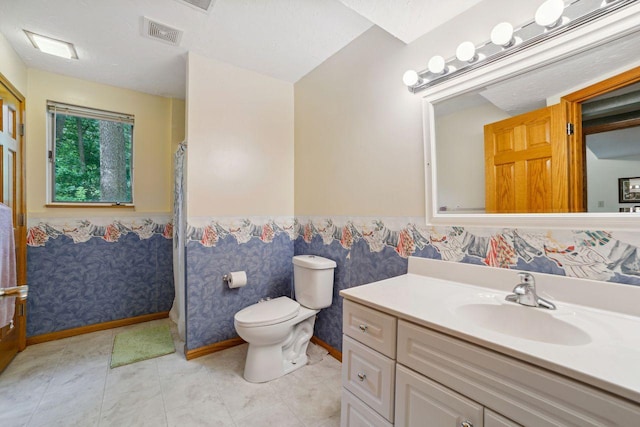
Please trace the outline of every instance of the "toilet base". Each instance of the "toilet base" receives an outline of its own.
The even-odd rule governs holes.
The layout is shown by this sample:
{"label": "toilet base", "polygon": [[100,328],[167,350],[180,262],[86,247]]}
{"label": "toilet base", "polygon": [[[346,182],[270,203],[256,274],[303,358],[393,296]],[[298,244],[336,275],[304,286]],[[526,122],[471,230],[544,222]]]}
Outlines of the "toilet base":
{"label": "toilet base", "polygon": [[308,345],[313,334],[313,330],[315,322],[315,314],[311,317],[295,325],[292,330],[284,341],[273,345],[258,345],[249,343],[244,372],[244,377],[248,382],[260,383],[270,381],[292,372],[306,365],[308,360],[306,353]]}

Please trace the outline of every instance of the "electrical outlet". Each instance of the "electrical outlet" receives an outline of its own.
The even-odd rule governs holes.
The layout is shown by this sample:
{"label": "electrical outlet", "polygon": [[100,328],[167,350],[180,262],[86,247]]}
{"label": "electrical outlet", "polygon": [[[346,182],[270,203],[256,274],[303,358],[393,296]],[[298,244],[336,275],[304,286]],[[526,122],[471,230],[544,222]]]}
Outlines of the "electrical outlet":
{"label": "electrical outlet", "polygon": [[601,208],[605,206],[605,205],[604,201],[598,201],[598,207]]}

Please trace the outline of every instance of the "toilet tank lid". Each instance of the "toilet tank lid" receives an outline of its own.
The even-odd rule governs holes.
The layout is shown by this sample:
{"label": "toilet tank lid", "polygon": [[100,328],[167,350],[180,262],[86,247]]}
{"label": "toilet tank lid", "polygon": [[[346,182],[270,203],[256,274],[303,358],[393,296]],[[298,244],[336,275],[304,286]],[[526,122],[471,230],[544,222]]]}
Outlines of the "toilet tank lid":
{"label": "toilet tank lid", "polygon": [[293,257],[293,264],[303,267],[311,269],[329,269],[336,268],[336,262],[332,260],[318,256],[314,255],[298,255]]}
{"label": "toilet tank lid", "polygon": [[239,325],[247,327],[254,327],[280,323],[295,317],[298,313],[300,307],[299,303],[287,297],[279,297],[273,299],[251,305],[237,312],[234,318]]}

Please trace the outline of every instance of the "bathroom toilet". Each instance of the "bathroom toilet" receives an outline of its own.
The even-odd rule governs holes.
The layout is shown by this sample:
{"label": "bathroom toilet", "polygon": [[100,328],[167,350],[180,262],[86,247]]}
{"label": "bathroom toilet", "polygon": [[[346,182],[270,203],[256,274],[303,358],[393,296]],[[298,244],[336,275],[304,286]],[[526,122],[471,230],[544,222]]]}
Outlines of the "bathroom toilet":
{"label": "bathroom toilet", "polygon": [[304,366],[307,362],[306,350],[313,333],[316,314],[323,308],[328,307],[332,304],[335,262],[328,259],[312,255],[293,256],[295,301],[287,297],[280,297],[254,304],[237,312],[234,317],[235,329],[239,336],[249,344],[244,372],[244,378],[248,381],[257,383],[270,381]]}

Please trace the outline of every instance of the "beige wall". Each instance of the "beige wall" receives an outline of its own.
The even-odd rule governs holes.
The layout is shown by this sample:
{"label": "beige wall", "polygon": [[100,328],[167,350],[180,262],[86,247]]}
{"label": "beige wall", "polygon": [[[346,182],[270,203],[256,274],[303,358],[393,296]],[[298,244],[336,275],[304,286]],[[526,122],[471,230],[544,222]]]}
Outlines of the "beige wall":
{"label": "beige wall", "polygon": [[392,216],[399,214],[417,216],[424,214],[422,139],[421,111],[419,102],[402,86],[401,77],[404,71],[397,58],[402,55],[404,44],[379,28],[374,27],[295,84],[295,138],[296,142],[295,163],[295,215],[368,215]]}
{"label": "beige wall", "polygon": [[[34,69],[28,69],[27,129],[27,207],[29,215],[35,217],[67,217],[122,216],[144,214],[169,214],[172,209],[171,137],[172,112],[170,99],[68,77]],[[101,109],[133,114],[135,118],[134,133],[134,197],[135,209],[123,208],[46,208],[47,139],[46,130],[46,100],[51,100]]]}
{"label": "beige wall", "polygon": [[184,100],[172,98],[171,101],[171,137],[172,153],[176,150],[178,145],[185,140],[186,104]]}
{"label": "beige wall", "polygon": [[293,215],[293,85],[288,83],[190,53],[188,61],[187,118],[188,159],[187,188],[188,217],[235,216],[282,216]]}
{"label": "beige wall", "polygon": [[27,69],[25,65],[6,39],[1,33],[0,36],[0,73],[5,76],[16,89],[20,91],[23,96],[27,97]]}
{"label": "beige wall", "polygon": [[506,19],[516,25],[531,20],[540,0],[524,0],[516,2],[505,0],[485,1],[407,46],[377,27],[372,28],[295,84],[295,215],[392,216],[425,216],[425,202],[421,95],[411,95],[401,81],[406,69],[424,69],[429,58],[436,54],[452,58],[459,43],[469,39],[478,45],[488,39],[493,26]]}
{"label": "beige wall", "polygon": [[488,102],[482,105],[456,111],[450,114],[437,117],[436,137],[437,145],[436,159],[437,165],[455,165],[455,167],[437,168],[437,207],[447,206],[448,209],[476,209],[485,207],[484,136],[484,125],[508,118],[510,115]]}

